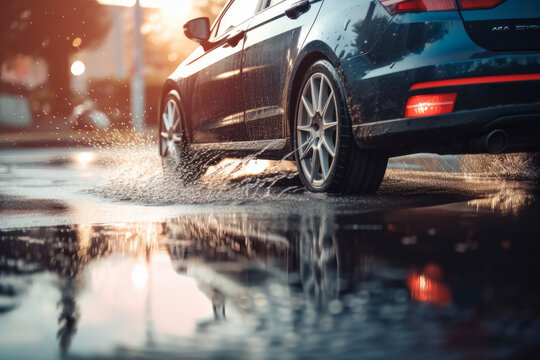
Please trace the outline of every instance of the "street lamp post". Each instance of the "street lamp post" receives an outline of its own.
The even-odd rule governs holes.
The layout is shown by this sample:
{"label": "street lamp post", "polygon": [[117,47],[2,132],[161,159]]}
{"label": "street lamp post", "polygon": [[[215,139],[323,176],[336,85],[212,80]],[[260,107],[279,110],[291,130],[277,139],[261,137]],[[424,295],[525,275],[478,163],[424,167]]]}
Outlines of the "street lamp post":
{"label": "street lamp post", "polygon": [[142,14],[140,0],[136,0],[134,7],[134,33],[133,72],[131,80],[131,112],[133,129],[137,130],[141,130],[145,128],[145,91],[144,66],[144,59],[143,40],[141,32]]}

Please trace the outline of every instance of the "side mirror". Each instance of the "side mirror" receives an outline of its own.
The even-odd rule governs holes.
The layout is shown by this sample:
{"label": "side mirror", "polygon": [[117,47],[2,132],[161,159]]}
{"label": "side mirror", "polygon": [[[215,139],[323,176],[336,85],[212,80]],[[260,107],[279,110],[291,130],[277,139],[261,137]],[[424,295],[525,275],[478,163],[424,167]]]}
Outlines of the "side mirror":
{"label": "side mirror", "polygon": [[189,21],[184,25],[183,30],[186,37],[200,44],[205,48],[208,44],[208,40],[210,36],[210,23],[209,18],[203,17],[199,18],[193,19]]}

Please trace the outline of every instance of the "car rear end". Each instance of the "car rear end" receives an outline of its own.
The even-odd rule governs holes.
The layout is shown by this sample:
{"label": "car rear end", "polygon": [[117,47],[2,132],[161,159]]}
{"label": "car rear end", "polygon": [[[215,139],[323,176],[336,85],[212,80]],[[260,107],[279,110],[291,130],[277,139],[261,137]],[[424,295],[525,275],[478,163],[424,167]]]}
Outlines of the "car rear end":
{"label": "car rear end", "polygon": [[390,149],[391,156],[421,151],[453,153],[536,151],[540,137],[540,3],[536,0],[379,0],[380,5],[393,15],[392,20],[371,50],[364,55],[342,60],[343,71],[347,79],[353,125],[358,144],[363,147]]}

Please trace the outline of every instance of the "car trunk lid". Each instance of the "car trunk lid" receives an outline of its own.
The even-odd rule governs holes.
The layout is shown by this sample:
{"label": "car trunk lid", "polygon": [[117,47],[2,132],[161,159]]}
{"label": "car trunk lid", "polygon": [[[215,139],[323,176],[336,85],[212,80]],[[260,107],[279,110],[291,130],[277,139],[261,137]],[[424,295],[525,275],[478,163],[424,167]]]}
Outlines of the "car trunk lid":
{"label": "car trunk lid", "polygon": [[487,49],[499,51],[521,51],[540,50],[540,0],[457,0],[464,23],[471,39],[479,45]]}

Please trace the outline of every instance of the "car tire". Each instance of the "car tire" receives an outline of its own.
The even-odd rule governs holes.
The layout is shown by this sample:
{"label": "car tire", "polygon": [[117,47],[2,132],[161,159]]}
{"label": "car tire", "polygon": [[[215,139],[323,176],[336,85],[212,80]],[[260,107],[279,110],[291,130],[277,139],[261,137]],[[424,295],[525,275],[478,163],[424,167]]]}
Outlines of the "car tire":
{"label": "car tire", "polygon": [[196,159],[190,151],[186,134],[186,119],[179,93],[175,90],[171,90],[163,99],[161,106],[159,126],[159,149],[162,165],[164,175],[182,179],[186,182],[191,182],[198,179],[202,174],[196,165]]}
{"label": "car tire", "polygon": [[330,62],[322,60],[313,64],[305,74],[301,87],[296,99],[293,135],[296,160],[300,178],[306,189],[312,192],[323,192],[349,194],[362,193],[373,193],[377,191],[382,181],[387,166],[388,158],[385,153],[358,148],[352,133],[352,125],[345,101],[344,92],[337,72]]}

